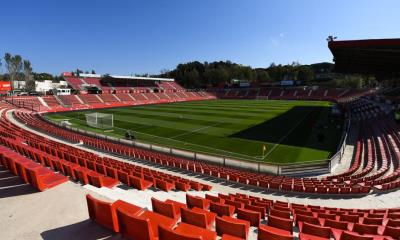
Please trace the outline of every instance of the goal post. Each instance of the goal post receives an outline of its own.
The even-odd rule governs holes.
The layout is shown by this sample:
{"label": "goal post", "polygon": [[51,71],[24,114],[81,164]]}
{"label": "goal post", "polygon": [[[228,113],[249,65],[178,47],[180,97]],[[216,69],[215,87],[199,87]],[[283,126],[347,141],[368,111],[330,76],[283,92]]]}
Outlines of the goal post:
{"label": "goal post", "polygon": [[85,114],[86,120],[86,122],[88,126],[102,129],[109,129],[114,127],[114,121],[113,114],[107,114],[95,112],[96,113],[91,113]]}

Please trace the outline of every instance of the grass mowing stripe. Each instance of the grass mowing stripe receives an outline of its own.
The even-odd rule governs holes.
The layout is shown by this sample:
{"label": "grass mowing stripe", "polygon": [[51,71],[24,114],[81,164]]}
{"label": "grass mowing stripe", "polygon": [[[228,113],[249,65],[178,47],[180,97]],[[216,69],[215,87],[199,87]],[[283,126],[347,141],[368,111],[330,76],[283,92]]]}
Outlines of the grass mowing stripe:
{"label": "grass mowing stripe", "polygon": [[[214,116],[229,117],[233,117],[231,118],[238,117],[255,118],[262,117],[264,113],[282,112],[282,109],[278,109],[275,111],[268,111],[257,113],[259,114],[250,113],[246,111],[237,111],[237,109],[234,109],[230,111],[226,110],[222,110],[202,109],[191,109],[190,112],[192,113],[203,114],[207,113],[208,114],[213,114]],[[184,109],[180,109],[163,107],[164,108],[151,109],[155,111],[166,112],[183,113],[183,114],[187,112],[188,111]]]}
{"label": "grass mowing stripe", "polygon": [[211,125],[196,129],[192,131],[185,133],[179,134],[175,136],[171,137],[171,139],[176,139],[174,138],[180,137],[185,135],[189,135],[193,133],[198,132],[202,130],[217,126],[217,125],[224,124],[223,121],[222,123],[218,123]]}
{"label": "grass mowing stripe", "polygon": [[[222,155],[228,157],[245,158],[255,160],[262,155],[262,146],[267,145],[269,149],[273,149],[265,160],[280,163],[305,161],[316,156],[320,159],[330,155],[330,151],[319,145],[314,148],[312,135],[315,130],[307,124],[303,124],[296,122],[303,115],[302,106],[306,110],[315,106],[329,109],[330,103],[322,102],[265,100],[213,100],[211,101],[187,102],[166,104],[139,106],[121,108],[94,110],[92,112],[114,113],[115,127],[114,132],[110,133],[88,127],[82,113],[71,113],[58,114],[54,119],[77,117],[81,114],[80,120],[71,119],[72,126],[113,136],[124,137],[126,129],[133,129],[136,138],[141,141],[205,153]],[[300,124],[280,145],[274,146],[287,132],[286,128],[291,128],[295,124]],[[241,135],[236,133],[250,130],[247,136]],[[292,139],[310,139],[307,141],[297,142]],[[269,137],[277,135],[274,139]],[[306,118],[303,122],[309,122]],[[328,138],[335,135],[327,135]],[[47,116],[51,118],[52,114]]]}
{"label": "grass mowing stripe", "polygon": [[[150,118],[150,119],[155,117],[160,120],[193,124],[204,125],[211,125],[217,122],[224,122],[219,119],[214,117],[213,121],[208,117],[205,116],[207,115],[202,115],[202,117],[190,117],[189,118],[187,114],[181,114],[162,112],[163,113],[158,112],[156,113],[148,111],[147,112],[143,111],[136,111],[133,113],[135,117],[146,118]],[[129,117],[133,114],[131,113],[119,113],[116,117],[116,119],[124,119]],[[239,126],[238,127],[245,127],[245,124],[244,126],[240,126],[242,124],[238,122],[235,123]]]}

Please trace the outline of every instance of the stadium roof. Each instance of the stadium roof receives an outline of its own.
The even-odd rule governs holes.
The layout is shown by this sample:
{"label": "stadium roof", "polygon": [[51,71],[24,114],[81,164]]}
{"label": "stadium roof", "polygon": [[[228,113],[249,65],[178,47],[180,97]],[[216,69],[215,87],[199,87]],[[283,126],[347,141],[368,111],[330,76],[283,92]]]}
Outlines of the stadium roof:
{"label": "stadium roof", "polygon": [[115,75],[110,75],[92,74],[88,74],[83,73],[79,74],[80,77],[97,78],[109,78],[120,79],[135,80],[139,80],[158,81],[174,81],[174,79],[168,78],[163,78],[147,77],[133,76]]}
{"label": "stadium roof", "polygon": [[335,68],[335,72],[346,73],[370,74],[383,77],[391,77],[400,75],[400,39],[371,39],[367,40],[336,41],[329,41],[328,46],[334,56]]}
{"label": "stadium roof", "polygon": [[174,81],[174,79],[168,78],[164,78],[146,77],[129,76],[113,75],[107,75],[102,77],[105,77],[119,79],[124,79],[141,80],[158,81]]}

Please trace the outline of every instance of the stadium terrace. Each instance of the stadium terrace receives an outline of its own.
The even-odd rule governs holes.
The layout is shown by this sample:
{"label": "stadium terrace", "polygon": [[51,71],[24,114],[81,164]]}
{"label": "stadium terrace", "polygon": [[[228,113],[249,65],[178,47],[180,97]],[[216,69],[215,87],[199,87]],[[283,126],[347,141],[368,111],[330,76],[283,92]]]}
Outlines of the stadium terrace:
{"label": "stadium terrace", "polygon": [[[368,74],[376,74],[380,86],[373,88],[340,88],[302,84],[298,85],[268,85],[249,83],[245,86],[227,86],[190,89],[173,78],[163,76],[147,77],[64,72],[59,84],[49,82],[45,93],[26,94],[14,87],[6,84],[8,95],[1,98],[0,109],[0,223],[9,227],[0,233],[1,239],[74,239],[203,240],[213,239],[234,240],[238,239],[279,240],[390,240],[400,239],[400,174],[399,87],[384,86],[380,64],[388,55],[392,57],[399,52],[387,47],[386,41],[335,41],[332,37],[328,45],[335,56],[337,71],[346,74],[364,69],[373,61],[373,68],[368,69]],[[383,71],[391,71],[390,78],[397,76],[399,69],[394,67]],[[367,56],[363,55],[363,48],[369,48]]]}

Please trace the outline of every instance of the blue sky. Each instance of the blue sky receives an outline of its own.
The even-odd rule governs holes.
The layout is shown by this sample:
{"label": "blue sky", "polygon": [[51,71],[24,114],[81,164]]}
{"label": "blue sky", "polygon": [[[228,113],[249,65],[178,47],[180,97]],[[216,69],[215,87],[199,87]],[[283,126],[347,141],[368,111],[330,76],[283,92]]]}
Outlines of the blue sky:
{"label": "blue sky", "polygon": [[318,0],[204,0],[200,1],[188,0],[157,0],[138,1],[132,0],[19,0],[19,1],[1,1],[0,44],[0,53],[2,57],[7,52],[21,55],[32,62],[34,71],[58,73],[78,68],[85,70],[95,69],[98,73],[128,74],[135,73],[157,73],[163,69],[172,69],[179,63],[196,60],[203,61],[227,60],[255,67],[267,67],[272,62],[285,64],[296,60],[305,64],[326,61],[333,61],[325,40],[328,35],[338,36],[339,39],[400,38],[400,0],[336,0],[332,1]]}

